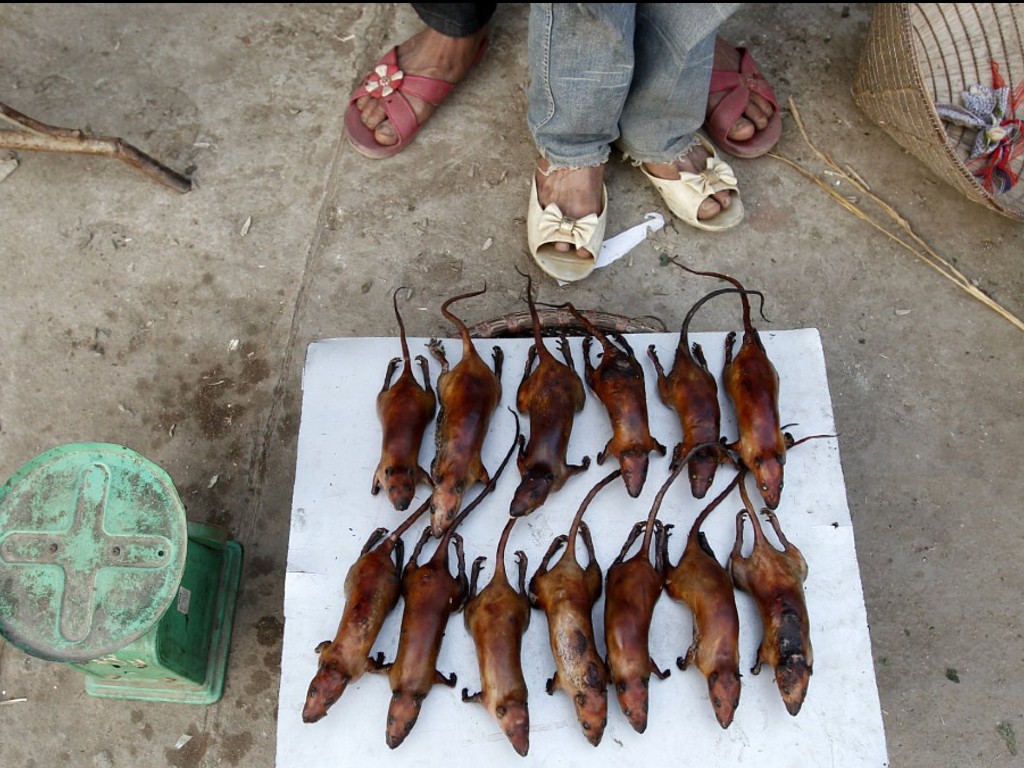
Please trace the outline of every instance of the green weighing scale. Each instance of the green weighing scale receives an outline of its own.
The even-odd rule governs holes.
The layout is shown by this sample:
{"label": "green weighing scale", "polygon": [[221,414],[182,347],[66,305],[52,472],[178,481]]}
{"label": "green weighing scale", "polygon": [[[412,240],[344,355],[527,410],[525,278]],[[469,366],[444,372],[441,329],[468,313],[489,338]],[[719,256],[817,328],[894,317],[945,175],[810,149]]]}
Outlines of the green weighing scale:
{"label": "green weighing scale", "polygon": [[214,703],[222,695],[242,558],[241,546],[218,527],[186,522],[185,509],[168,475],[153,463],[124,446],[101,443],[61,445],[31,460],[0,487],[0,634],[31,656],[68,663],[84,672],[86,693],[101,697],[200,704]]}

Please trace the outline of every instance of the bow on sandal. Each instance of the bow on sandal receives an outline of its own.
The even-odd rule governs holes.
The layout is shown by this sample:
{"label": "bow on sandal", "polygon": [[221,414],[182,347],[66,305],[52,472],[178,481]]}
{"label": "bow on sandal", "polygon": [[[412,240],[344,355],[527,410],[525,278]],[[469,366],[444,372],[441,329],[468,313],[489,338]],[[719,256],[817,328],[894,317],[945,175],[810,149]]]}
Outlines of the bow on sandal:
{"label": "bow on sandal", "polygon": [[[434,78],[403,72],[398,65],[397,45],[385,54],[351,97],[345,115],[345,127],[349,142],[357,152],[369,158],[380,159],[395,155],[407,146],[419,131],[421,126],[406,95],[412,95],[436,107],[446,99],[456,84]],[[396,132],[397,140],[394,145],[382,145],[377,142],[372,131],[362,123],[356,101],[365,96],[369,96],[381,102],[388,120]],[[474,68],[484,55],[488,40],[484,37],[470,68]]]}
{"label": "bow on sandal", "polygon": [[[739,71],[712,69],[709,96],[725,91],[725,95],[705,120],[704,129],[715,144],[733,156],[744,158],[752,158],[764,155],[776,145],[781,135],[782,125],[778,104],[773,90],[750,53],[745,47],[737,47],[740,56]],[[773,111],[767,126],[745,141],[734,141],[728,137],[728,133],[740,118],[744,116],[752,92],[761,96],[772,105]]]}
{"label": "bow on sandal", "polygon": [[[607,189],[602,187],[602,213],[590,214],[578,219],[565,216],[557,204],[551,203],[542,209],[539,203],[536,180],[533,179],[527,221],[528,242],[531,254],[535,262],[546,274],[560,281],[570,282],[584,279],[594,271],[603,242],[607,219]],[[555,243],[569,243],[574,250],[563,252],[557,250]],[[585,258],[577,253],[581,248],[592,254]]]}
{"label": "bow on sandal", "polygon": [[[744,209],[739,194],[736,177],[730,165],[719,158],[714,147],[703,136],[697,135],[698,140],[708,154],[704,170],[699,173],[681,171],[679,179],[664,179],[653,176],[641,165],[640,169],[656,188],[673,214],[691,226],[707,231],[721,231],[737,225],[744,218]],[[726,190],[731,193],[731,204],[709,219],[697,219],[698,209],[705,200],[715,194]]]}

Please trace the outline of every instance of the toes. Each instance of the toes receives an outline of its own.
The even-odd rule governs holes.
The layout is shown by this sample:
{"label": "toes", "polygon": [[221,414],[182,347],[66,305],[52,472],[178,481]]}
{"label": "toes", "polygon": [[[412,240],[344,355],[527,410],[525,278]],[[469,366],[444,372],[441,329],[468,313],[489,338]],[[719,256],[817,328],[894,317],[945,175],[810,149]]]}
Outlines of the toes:
{"label": "toes", "polygon": [[727,134],[732,141],[746,141],[754,137],[755,133],[766,129],[774,112],[771,103],[756,93],[752,93],[743,114],[734,124]]}
{"label": "toes", "polygon": [[361,111],[360,119],[364,126],[370,130],[375,130],[386,119],[386,113],[383,107],[378,100],[369,98],[361,107],[357,100],[357,106]]}
{"label": "toes", "polygon": [[756,121],[753,122],[745,117],[740,117],[727,133],[728,138],[734,141],[746,141],[752,138],[757,130],[767,125],[767,120],[763,119],[763,125],[756,127]]}
{"label": "toes", "polygon": [[375,141],[382,146],[389,146],[395,144],[398,138],[394,129],[388,121],[384,121],[379,124],[374,132]]}
{"label": "toes", "polygon": [[360,119],[363,125],[373,132],[375,141],[382,146],[389,146],[397,143],[398,139],[396,132],[388,120],[386,113],[380,102],[368,97],[356,101],[357,108],[361,110]]}
{"label": "toes", "polygon": [[592,258],[591,253],[585,249],[576,249],[571,243],[565,242],[557,242],[553,244],[556,252],[563,254],[571,254],[582,260],[584,260]]}
{"label": "toes", "polygon": [[697,217],[700,221],[712,218],[722,211],[722,207],[713,195],[704,200],[698,208]]}
{"label": "toes", "polygon": [[[775,108],[769,100],[757,93],[752,92],[750,96],[747,113],[747,116],[756,122],[755,115],[751,115],[751,109],[756,110],[756,114],[763,116],[766,126],[768,121],[775,112]],[[763,126],[758,123],[758,128],[763,130]]]}
{"label": "toes", "polygon": [[744,112],[744,116],[758,131],[763,130],[767,127],[769,118],[760,108],[755,105],[753,101],[749,101],[747,107]]}
{"label": "toes", "polygon": [[733,199],[731,193],[727,190],[716,193],[703,201],[698,209],[697,216],[698,220],[706,220],[712,218],[730,207]]}

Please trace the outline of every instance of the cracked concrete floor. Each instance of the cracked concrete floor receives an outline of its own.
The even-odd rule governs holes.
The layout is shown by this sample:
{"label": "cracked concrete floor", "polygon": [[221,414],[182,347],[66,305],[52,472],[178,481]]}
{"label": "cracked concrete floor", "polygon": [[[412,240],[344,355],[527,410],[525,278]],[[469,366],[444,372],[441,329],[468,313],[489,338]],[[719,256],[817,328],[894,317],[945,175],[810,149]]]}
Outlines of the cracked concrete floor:
{"label": "cracked concrete floor", "polygon": [[[175,194],[113,160],[23,152],[0,188],[0,263],[4,290],[0,382],[0,474],[5,478],[34,456],[60,443],[101,440],[130,446],[168,470],[193,520],[226,525],[246,549],[225,695],[211,707],[102,700],[85,695],[81,673],[0,643],[0,700],[27,699],[0,706],[0,763],[6,766],[273,766],[285,563],[305,346],[317,338],[396,335],[389,295],[398,284],[415,286],[406,321],[411,336],[446,335],[449,327],[436,309],[444,297],[488,283],[488,293],[465,308],[475,322],[522,309],[523,283],[515,268],[533,271],[522,232],[533,151],[525,126],[526,4],[501,5],[487,58],[402,155],[371,163],[348,148],[342,130],[346,96],[381,52],[418,28],[414,14],[403,4],[263,5],[7,4],[0,6],[0,101],[45,122],[121,137],[199,182],[189,194]],[[541,281],[540,298],[627,315],[654,315],[673,327],[705,288],[664,270],[665,254],[735,275],[767,296],[773,328],[818,327],[822,336],[858,550],[889,755],[893,766],[1014,766],[1024,728],[1024,622],[1019,487],[1011,447],[1020,439],[1022,333],[775,158],[736,162],[748,211],[745,225],[720,237],[672,224],[621,261],[566,289]],[[1010,311],[1023,314],[1022,225],[967,200],[900,148],[854,105],[849,91],[872,10],[871,4],[750,5],[727,23],[726,35],[751,47],[782,101],[792,97],[814,143],[854,169],[934,247]],[[610,232],[623,230],[660,205],[655,192],[626,165],[609,167]],[[835,187],[842,184],[816,162],[787,111],[780,150]],[[725,309],[709,305],[696,330],[719,330],[732,321]]]}

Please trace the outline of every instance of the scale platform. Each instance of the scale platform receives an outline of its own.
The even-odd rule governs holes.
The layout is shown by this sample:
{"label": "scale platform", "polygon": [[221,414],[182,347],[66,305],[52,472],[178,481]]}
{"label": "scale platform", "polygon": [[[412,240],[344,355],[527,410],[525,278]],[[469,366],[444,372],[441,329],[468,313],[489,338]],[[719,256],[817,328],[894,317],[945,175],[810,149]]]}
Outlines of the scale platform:
{"label": "scale platform", "polygon": [[[848,768],[882,768],[888,761],[861,583],[840,458],[840,437],[807,441],[788,452],[783,496],[777,512],[784,533],[803,552],[810,569],[805,585],[815,665],[805,704],[795,718],[786,712],[770,667],[750,675],[761,636],[760,620],[750,597],[738,591],[742,681],[740,704],[730,728],[722,729],[714,718],[705,680],[696,668],[680,671],[675,662],[691,644],[692,626],[689,610],[663,595],[656,607],[651,632],[651,656],[671,677],[651,680],[649,724],[644,734],[633,731],[610,690],[607,728],[597,749],[586,740],[565,692],[545,693],[545,683],[554,670],[544,614],[534,609],[524,641],[523,668],[528,687],[531,728],[528,757],[519,757],[484,707],[461,701],[462,687],[477,692],[480,682],[475,650],[461,613],[450,618],[437,669],[458,675],[455,687],[435,686],[424,701],[419,719],[405,741],[393,751],[384,742],[390,690],[386,676],[369,674],[351,685],[320,722],[306,724],[300,719],[307,688],[317,668],[316,644],[334,638],[344,604],[343,579],[373,529],[398,525],[408,513],[394,511],[384,494],[370,495],[371,479],[380,457],[380,428],[374,406],[389,359],[401,353],[398,338],[353,338],[316,341],[307,350],[285,590],[285,619],[277,739],[277,768],[317,768],[336,765],[339,754],[354,765],[449,766],[454,758],[463,764],[617,767],[624,764],[670,766],[686,755],[720,768],[838,765]],[[836,433],[822,347],[816,329],[760,332],[781,378],[781,418],[793,436]],[[653,456],[643,495],[631,499],[620,482],[603,489],[586,513],[603,571],[613,562],[634,523],[647,517],[655,494],[669,474],[669,457]],[[507,568],[514,574],[513,551],[523,549],[529,557],[529,578],[553,539],[566,531],[584,496],[614,465],[611,460],[574,477],[542,507],[516,524],[508,547]],[[490,424],[483,454],[485,467],[495,470],[513,441],[515,398],[531,339],[475,339],[474,344],[488,363],[494,346],[504,349],[503,396]],[[513,459],[491,495],[462,524],[467,563],[486,555],[481,585],[493,575],[495,549],[519,475]],[[670,450],[682,437],[677,415],[659,401],[648,345],[654,345],[665,368],[670,368],[679,334],[626,334],[645,369],[652,434]],[[732,478],[723,468],[704,501],[693,499],[684,476],[669,489],[658,518],[675,526],[668,553],[676,563],[693,519]],[[612,434],[601,402],[588,390],[586,407],[577,417],[569,449],[569,463],[598,455]],[[735,490],[708,518],[703,531],[721,563],[735,542],[735,515],[743,506]],[[394,660],[403,605],[401,601],[383,627],[373,651]],[[690,340],[702,343],[711,371],[722,371],[725,333],[693,333]],[[427,338],[411,338],[411,353],[428,355],[434,383],[440,368],[426,350]],[[722,393],[724,436],[735,439],[734,414]],[[424,440],[420,464],[427,469],[433,456],[433,425]],[[443,341],[452,366],[461,359],[462,342],[449,338]],[[593,624],[603,653],[603,598],[595,607]],[[570,338],[577,372],[582,372],[581,338]],[[406,534],[407,554],[426,523]],[[428,487],[422,486],[413,505],[427,498]],[[524,435],[531,425],[521,416]]]}
{"label": "scale platform", "polygon": [[0,487],[0,634],[27,653],[48,660],[68,663],[84,672],[86,693],[103,697],[202,704],[218,701],[223,691],[232,620],[241,568],[241,547],[221,528],[186,521],[185,509],[168,474],[147,459],[122,445],[99,443],[61,445],[33,458]]}

